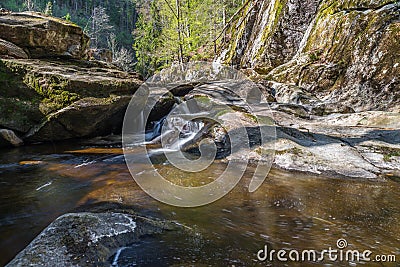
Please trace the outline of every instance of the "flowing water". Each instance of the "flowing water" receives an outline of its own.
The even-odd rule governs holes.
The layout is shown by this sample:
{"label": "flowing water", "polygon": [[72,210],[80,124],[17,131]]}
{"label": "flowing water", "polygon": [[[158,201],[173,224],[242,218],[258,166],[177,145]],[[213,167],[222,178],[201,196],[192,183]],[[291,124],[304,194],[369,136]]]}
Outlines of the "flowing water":
{"label": "flowing water", "polygon": [[[238,186],[224,198],[212,204],[194,209],[176,208],[157,202],[145,194],[135,183],[127,169],[121,149],[117,147],[91,147],[72,142],[53,145],[42,145],[3,150],[0,156],[0,215],[0,265],[5,264],[22,249],[56,217],[77,208],[84,209],[98,202],[114,202],[132,206],[135,211],[143,215],[172,220],[194,229],[195,235],[183,235],[179,238],[172,232],[145,238],[141,241],[119,251],[109,259],[110,265],[119,266],[187,266],[191,264],[198,266],[256,266],[307,266],[311,263],[269,263],[257,261],[257,252],[266,245],[271,249],[310,249],[321,250],[336,247],[336,241],[340,238],[346,239],[350,248],[360,250],[370,249],[375,254],[395,254],[400,262],[400,184],[390,180],[371,181],[338,179],[315,177],[273,170],[264,183],[255,193],[249,193],[247,187],[253,171],[251,165]],[[196,186],[208,183],[225,168],[225,163],[217,162],[206,170],[195,174],[178,171],[161,157],[154,161],[159,172],[170,177],[172,182],[188,186]],[[338,263],[326,262],[326,266],[349,266],[344,262]],[[141,173],[141,165],[137,163],[137,173]],[[374,266],[371,262],[364,266]],[[396,266],[388,263],[383,266]]]}

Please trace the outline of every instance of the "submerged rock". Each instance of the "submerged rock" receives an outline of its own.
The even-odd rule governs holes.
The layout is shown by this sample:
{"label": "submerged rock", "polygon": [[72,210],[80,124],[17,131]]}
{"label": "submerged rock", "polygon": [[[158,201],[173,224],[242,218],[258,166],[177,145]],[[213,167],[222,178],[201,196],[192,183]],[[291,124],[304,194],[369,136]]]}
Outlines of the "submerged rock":
{"label": "submerged rock", "polygon": [[30,58],[44,58],[60,56],[71,57],[77,59],[81,59],[86,56],[86,52],[89,44],[89,38],[85,35],[80,27],[68,21],[32,12],[25,12],[21,13],[0,13],[0,38],[12,43],[17,46],[23,48]]}
{"label": "submerged rock", "polygon": [[119,248],[130,245],[146,235],[160,234],[165,230],[171,230],[179,228],[176,224],[154,220],[126,213],[103,212],[99,213],[81,212],[83,213],[70,213],[61,216],[52,223],[7,265],[8,266],[88,266],[110,266],[109,259]]}

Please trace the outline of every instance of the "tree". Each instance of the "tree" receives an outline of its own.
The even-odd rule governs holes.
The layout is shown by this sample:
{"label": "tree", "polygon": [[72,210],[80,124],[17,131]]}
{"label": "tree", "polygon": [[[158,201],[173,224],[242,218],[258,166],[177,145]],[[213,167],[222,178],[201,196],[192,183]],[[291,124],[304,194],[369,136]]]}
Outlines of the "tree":
{"label": "tree", "polygon": [[107,39],[106,38],[113,28],[113,27],[110,23],[109,17],[106,12],[105,8],[99,6],[94,8],[91,16],[84,30],[90,38],[92,47],[97,48],[102,47],[106,47],[107,43]]}
{"label": "tree", "polygon": [[138,63],[135,67],[145,76],[160,68],[168,65],[176,61],[182,63],[192,60],[207,59],[211,59],[215,56],[217,48],[217,39],[226,28],[226,18],[232,15],[238,8],[242,4],[242,0],[148,0],[142,0],[139,12],[139,17],[134,34],[135,41],[134,46]]}
{"label": "tree", "polygon": [[138,71],[146,78],[148,77],[160,67],[164,66],[168,61],[168,57],[163,57],[160,49],[160,37],[162,30],[160,11],[156,1],[151,2],[144,2],[139,8],[139,12],[140,12],[134,33],[134,42],[133,47],[136,53],[137,62],[136,69]]}
{"label": "tree", "polygon": [[118,49],[117,50],[113,56],[113,63],[121,68],[125,71],[132,71],[134,66],[134,57],[133,53],[124,47],[122,47]]}
{"label": "tree", "polygon": [[49,1],[46,6],[44,14],[45,13],[46,15],[50,15],[50,17],[53,13],[53,7],[52,2]]}
{"label": "tree", "polygon": [[[28,5],[30,10],[40,10],[45,13],[50,14],[49,3],[50,1],[52,5],[51,12],[53,16],[70,20],[83,28],[87,27],[87,33],[91,27],[91,22],[87,23],[92,16],[94,8],[100,5],[105,9],[107,14],[109,17],[109,25],[113,26],[113,32],[115,32],[116,38],[120,47],[124,47],[133,53],[132,45],[134,41],[132,33],[136,24],[138,16],[136,9],[136,2],[142,0],[29,0],[0,0],[0,7],[17,12],[28,9],[26,3],[31,2]],[[98,42],[98,46],[105,48],[107,47],[107,37],[109,33],[106,33],[101,35]]]}
{"label": "tree", "polygon": [[108,38],[107,40],[108,44],[108,49],[111,50],[113,56],[112,61],[112,63],[118,66],[124,70],[125,71],[132,71],[134,66],[134,57],[133,52],[129,50],[124,47],[119,47],[119,46],[115,33],[111,33]]}
{"label": "tree", "polygon": [[34,11],[35,5],[34,0],[25,0],[24,3],[24,7],[29,11]]}

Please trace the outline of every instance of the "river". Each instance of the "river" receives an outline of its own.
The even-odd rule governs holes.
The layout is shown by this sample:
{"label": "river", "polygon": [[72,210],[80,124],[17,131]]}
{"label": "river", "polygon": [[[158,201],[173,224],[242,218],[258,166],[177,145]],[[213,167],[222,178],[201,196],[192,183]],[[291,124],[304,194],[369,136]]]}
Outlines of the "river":
{"label": "river", "polygon": [[[120,148],[111,146],[99,147],[84,145],[77,141],[71,141],[56,144],[36,145],[10,149],[3,149],[0,155],[0,236],[0,265],[7,263],[53,220],[63,213],[78,210],[88,210],[97,203],[118,203],[130,206],[138,213],[142,215],[172,220],[194,229],[196,235],[178,238],[169,232],[159,236],[151,236],[120,251],[118,257],[110,257],[110,264],[114,261],[114,266],[176,266],[191,264],[198,266],[249,266],[253,265],[268,266],[272,263],[257,261],[257,252],[267,246],[271,249],[299,250],[310,249],[321,250],[336,247],[337,240],[342,238],[348,242],[348,248],[360,250],[370,250],[375,254],[396,255],[400,261],[400,183],[384,179],[376,181],[339,179],[284,172],[273,169],[261,187],[254,193],[249,193],[247,188],[254,167],[250,166],[239,185],[222,199],[206,206],[192,209],[172,207],[158,202],[147,195],[138,187],[128,171]],[[167,162],[160,159],[155,164],[160,173],[168,174],[177,183],[192,185],[208,183],[214,175],[224,171],[225,163],[217,162],[201,173],[190,174],[177,171]],[[344,262],[338,263],[326,262],[326,266],[349,266]],[[137,164],[137,173],[141,172],[141,165]],[[306,266],[303,262],[296,266]],[[372,262],[365,265],[373,266]],[[285,263],[274,264],[280,266]]]}

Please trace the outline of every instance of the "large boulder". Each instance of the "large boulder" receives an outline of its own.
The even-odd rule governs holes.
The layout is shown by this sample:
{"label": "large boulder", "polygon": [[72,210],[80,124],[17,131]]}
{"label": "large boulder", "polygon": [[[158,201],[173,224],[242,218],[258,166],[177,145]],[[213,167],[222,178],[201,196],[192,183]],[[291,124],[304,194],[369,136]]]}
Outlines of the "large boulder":
{"label": "large boulder", "polygon": [[61,216],[52,223],[6,266],[110,266],[110,257],[119,249],[139,241],[143,236],[150,235],[160,234],[166,230],[179,230],[181,227],[171,222],[152,219],[134,215],[129,213],[111,212],[94,213],[86,212],[80,213],[71,213]]}
{"label": "large boulder", "polygon": [[80,59],[84,57],[88,48],[89,38],[85,35],[80,27],[68,21],[32,12],[12,13],[0,13],[0,38],[12,43],[21,48],[28,54],[30,58],[46,58],[50,57],[65,56]]}
{"label": "large boulder", "polygon": [[44,141],[93,136],[118,132],[122,127],[123,115],[131,97],[141,83],[137,75],[124,72],[102,63],[83,61],[60,61],[25,59],[26,60],[4,59],[0,61],[0,128],[10,129],[14,131],[26,141]]}

